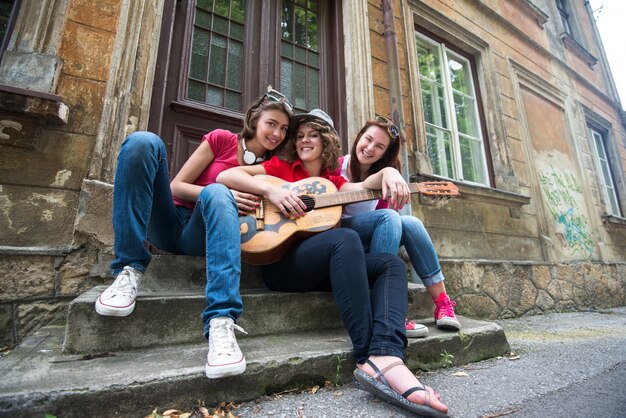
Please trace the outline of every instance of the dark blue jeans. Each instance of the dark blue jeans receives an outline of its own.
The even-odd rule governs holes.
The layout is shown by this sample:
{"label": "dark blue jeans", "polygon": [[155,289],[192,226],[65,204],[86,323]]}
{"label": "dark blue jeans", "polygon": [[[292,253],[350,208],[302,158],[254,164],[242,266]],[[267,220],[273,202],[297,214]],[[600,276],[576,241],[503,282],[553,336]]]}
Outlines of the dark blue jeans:
{"label": "dark blue jeans", "polygon": [[404,350],[407,344],[405,333],[405,320],[407,313],[407,277],[406,266],[399,257],[388,254],[365,254],[359,236],[353,229],[337,228],[313,236],[296,245],[278,262],[263,267],[262,274],[264,282],[272,291],[301,292],[332,289],[339,313],[352,341],[353,347],[353,354],[358,364],[362,364],[371,355],[387,355],[396,356],[404,360]]}

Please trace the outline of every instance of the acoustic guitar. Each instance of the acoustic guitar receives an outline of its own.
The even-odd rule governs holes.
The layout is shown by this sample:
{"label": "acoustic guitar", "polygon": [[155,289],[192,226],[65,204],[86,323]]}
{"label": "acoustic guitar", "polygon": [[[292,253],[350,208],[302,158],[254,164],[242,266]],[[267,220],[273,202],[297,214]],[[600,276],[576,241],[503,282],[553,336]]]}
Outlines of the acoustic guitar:
{"label": "acoustic guitar", "polygon": [[[305,216],[295,219],[286,218],[269,199],[264,197],[255,211],[239,217],[241,237],[242,262],[257,265],[269,264],[280,259],[294,243],[314,234],[333,228],[341,221],[342,206],[358,202],[382,198],[382,190],[364,190],[339,192],[331,181],[318,177],[311,177],[292,183],[267,175],[254,176],[274,185],[288,189],[297,194],[306,206]],[[460,195],[457,187],[454,183],[443,181],[430,181],[408,184],[411,193],[418,193],[428,196],[448,198]]]}

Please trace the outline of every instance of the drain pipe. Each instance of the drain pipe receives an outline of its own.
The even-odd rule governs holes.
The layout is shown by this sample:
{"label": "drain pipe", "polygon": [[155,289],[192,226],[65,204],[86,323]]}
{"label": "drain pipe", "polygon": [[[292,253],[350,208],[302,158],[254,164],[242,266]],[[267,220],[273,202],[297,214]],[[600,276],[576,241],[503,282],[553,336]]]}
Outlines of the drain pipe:
{"label": "drain pipe", "polygon": [[[383,12],[383,23],[388,74],[389,86],[390,109],[391,119],[395,125],[399,128],[401,145],[400,148],[400,155],[402,167],[402,175],[407,181],[409,178],[407,145],[402,101],[400,68],[398,55],[397,40],[397,35],[395,30],[394,7],[394,0],[382,0]],[[411,215],[412,213],[410,202],[399,212],[404,215]]]}

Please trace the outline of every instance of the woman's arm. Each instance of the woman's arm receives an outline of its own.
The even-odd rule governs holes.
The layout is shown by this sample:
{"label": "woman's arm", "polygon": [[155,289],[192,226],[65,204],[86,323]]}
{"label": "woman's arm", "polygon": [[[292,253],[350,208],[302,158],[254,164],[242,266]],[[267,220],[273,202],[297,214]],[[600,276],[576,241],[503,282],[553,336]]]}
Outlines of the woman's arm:
{"label": "woman's arm", "polygon": [[181,169],[174,178],[170,184],[171,191],[174,196],[180,199],[192,202],[196,201],[203,187],[193,183],[201,174],[214,160],[214,155],[212,150],[207,141],[202,141],[198,148],[194,152],[185,163]]}
{"label": "woman's arm", "polygon": [[299,217],[304,215],[304,210],[306,206],[297,195],[290,191],[253,177],[255,175],[262,174],[266,174],[265,168],[261,165],[235,167],[222,172],[217,176],[217,181],[232,189],[267,197],[286,217]]}
{"label": "woman's arm", "polygon": [[389,200],[392,206],[396,209],[401,209],[410,200],[410,194],[408,186],[406,182],[399,172],[395,168],[387,167],[368,177],[362,182],[356,183],[346,183],[341,187],[341,191],[346,191],[368,189],[382,190],[383,198]]}

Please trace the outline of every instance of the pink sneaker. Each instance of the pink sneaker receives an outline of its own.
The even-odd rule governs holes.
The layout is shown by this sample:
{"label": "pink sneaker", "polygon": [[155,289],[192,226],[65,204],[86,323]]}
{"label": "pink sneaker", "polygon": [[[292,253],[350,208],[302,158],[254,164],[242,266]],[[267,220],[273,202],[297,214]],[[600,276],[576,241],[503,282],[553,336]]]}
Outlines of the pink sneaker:
{"label": "pink sneaker", "polygon": [[438,298],[434,302],[436,306],[434,313],[435,321],[438,328],[458,331],[462,328],[456,317],[454,310],[455,302],[450,300],[449,296],[445,293],[441,292]]}
{"label": "pink sneaker", "polygon": [[408,338],[416,338],[423,337],[427,336],[428,332],[428,328],[422,324],[418,324],[405,318],[405,322],[406,336]]}

